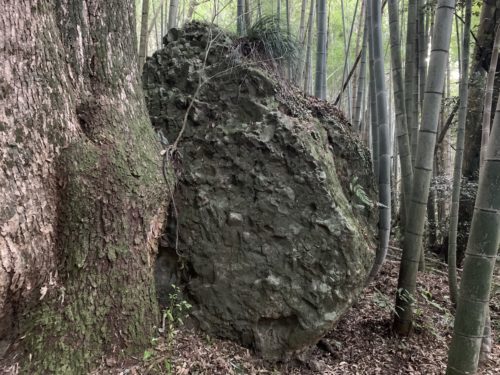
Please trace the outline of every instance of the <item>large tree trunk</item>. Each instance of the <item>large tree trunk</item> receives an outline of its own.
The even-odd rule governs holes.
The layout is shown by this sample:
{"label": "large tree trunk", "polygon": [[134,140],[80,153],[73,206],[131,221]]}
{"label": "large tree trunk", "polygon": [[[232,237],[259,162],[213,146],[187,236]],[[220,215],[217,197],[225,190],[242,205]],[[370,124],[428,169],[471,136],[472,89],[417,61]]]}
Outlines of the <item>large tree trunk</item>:
{"label": "large tree trunk", "polygon": [[0,164],[0,315],[0,339],[14,334],[13,327],[25,338],[20,342],[32,361],[24,361],[27,373],[84,373],[107,352],[138,351],[149,343],[158,312],[152,273],[157,237],[162,228],[166,193],[160,170],[159,152],[143,101],[138,76],[133,1],[63,0],[52,2],[0,0],[1,68],[0,142],[2,153]]}

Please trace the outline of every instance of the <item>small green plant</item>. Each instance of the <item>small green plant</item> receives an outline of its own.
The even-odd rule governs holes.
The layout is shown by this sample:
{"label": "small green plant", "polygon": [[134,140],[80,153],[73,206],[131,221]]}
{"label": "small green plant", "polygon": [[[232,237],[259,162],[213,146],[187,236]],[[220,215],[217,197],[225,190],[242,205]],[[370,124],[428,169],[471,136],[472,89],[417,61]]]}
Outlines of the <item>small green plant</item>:
{"label": "small green plant", "polygon": [[153,351],[149,350],[145,350],[143,355],[143,359],[144,361],[148,361],[153,355],[154,354]]}
{"label": "small green plant", "polygon": [[[177,328],[184,323],[183,319],[187,317],[188,313],[192,306],[186,301],[181,299],[181,290],[176,286],[172,284],[172,291],[169,295],[169,302],[168,307],[164,309],[162,316],[162,327],[158,329],[159,333],[165,335],[165,339],[166,349],[171,349],[173,343],[175,338]],[[168,357],[165,356],[170,355],[170,350],[161,349],[157,350],[153,349],[145,350],[143,354],[143,362],[150,362],[148,373],[155,367],[162,367],[162,362],[166,374],[173,374],[173,366]],[[158,337],[153,337],[151,340],[151,345],[156,348],[158,343],[161,341]],[[165,352],[166,354],[158,356],[161,352]]]}
{"label": "small green plant", "polygon": [[420,291],[420,294],[427,303],[432,306],[439,310],[440,312],[444,312],[448,311],[447,309],[438,303],[434,300],[431,292],[425,289],[424,289]]}
{"label": "small green plant", "polygon": [[[451,329],[453,328],[454,319],[453,315],[447,307],[442,305],[435,300],[432,294],[429,290],[423,289],[420,292],[420,294],[427,304],[437,309],[440,313],[441,319],[441,323]],[[428,327],[433,334],[434,332],[434,327]],[[438,336],[437,332],[434,336]]]}
{"label": "small green plant", "polygon": [[397,311],[394,305],[394,302],[392,298],[390,298],[379,290],[379,289],[375,288],[376,293],[373,300],[376,305],[389,313],[398,315]]}
{"label": "small green plant", "polygon": [[373,205],[373,203],[367,195],[365,191],[358,181],[358,177],[354,177],[354,178],[350,184],[350,189],[351,191],[354,195],[361,203],[367,207],[369,207]]}
{"label": "small green plant", "polygon": [[[408,304],[415,305],[416,301],[416,299],[411,295],[409,291],[403,288],[399,288],[398,290],[397,288],[397,297],[403,301]],[[395,312],[396,315],[399,316],[398,311],[397,312],[398,307],[396,307],[394,312]]]}
{"label": "small green plant", "polygon": [[247,37],[249,41],[254,43],[257,48],[262,50],[266,54],[274,59],[282,59],[293,62],[297,58],[299,49],[298,46],[298,42],[294,36],[281,28],[278,18],[274,15],[265,16],[257,20],[250,28],[247,33]]}
{"label": "small green plant", "polygon": [[164,366],[166,373],[167,374],[169,375],[173,373],[172,365],[170,361],[167,359],[165,359],[164,362]]}
{"label": "small green plant", "polygon": [[167,346],[171,346],[175,337],[177,327],[183,325],[184,323],[183,319],[187,317],[192,306],[186,301],[181,299],[181,294],[180,290],[176,285],[172,284],[172,291],[169,295],[169,302],[168,307],[164,309],[162,316],[162,327],[159,329],[160,333],[166,334],[166,338]]}
{"label": "small green plant", "polygon": [[212,339],[210,335],[206,334],[205,337],[205,339],[207,346],[211,346],[212,344]]}
{"label": "small green plant", "polygon": [[416,302],[414,297],[411,295],[409,291],[403,288],[400,288],[397,290],[398,296],[404,302],[413,304]]}

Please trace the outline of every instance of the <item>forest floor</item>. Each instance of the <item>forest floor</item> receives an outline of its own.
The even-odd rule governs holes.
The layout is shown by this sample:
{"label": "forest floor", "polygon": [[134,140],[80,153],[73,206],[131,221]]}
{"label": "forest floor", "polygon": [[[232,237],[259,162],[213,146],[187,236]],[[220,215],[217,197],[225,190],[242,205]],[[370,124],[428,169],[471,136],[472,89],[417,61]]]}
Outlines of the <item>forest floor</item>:
{"label": "forest floor", "polygon": [[[156,374],[187,375],[288,374],[293,375],[332,374],[353,375],[376,374],[386,375],[399,374],[425,375],[446,373],[447,349],[451,339],[453,320],[452,305],[449,298],[447,278],[445,266],[435,257],[428,261],[427,272],[419,273],[415,331],[410,337],[402,338],[394,336],[391,331],[394,301],[399,264],[399,252],[393,248],[379,276],[363,293],[359,300],[339,322],[335,328],[326,335],[320,344],[302,355],[300,360],[284,363],[271,363],[261,360],[249,350],[229,341],[211,337],[201,332],[185,327],[177,328],[169,339],[162,337],[155,340],[150,350],[145,351],[143,358],[128,358],[122,361],[115,358],[104,358],[101,365],[91,375],[133,375]],[[500,375],[500,298],[497,292],[490,305],[494,336],[491,356],[482,366],[478,374],[485,375]],[[0,374],[18,374],[18,365],[0,367]]]}
{"label": "forest floor", "polygon": [[[113,363],[105,363],[95,374],[204,374],[395,374],[444,374],[446,369],[447,349],[451,339],[453,320],[452,306],[450,301],[445,267],[436,258],[428,263],[427,272],[418,274],[418,307],[416,311],[416,327],[413,335],[407,338],[395,337],[391,331],[391,326],[399,263],[397,250],[393,249],[377,280],[365,290],[360,299],[340,321],[336,327],[321,341],[322,345],[317,346],[304,355],[301,362],[270,364],[254,356],[251,351],[229,341],[217,339],[187,328],[178,329],[169,348],[164,338],[147,355],[148,359],[123,366]],[[498,295],[492,301],[491,309],[494,337],[494,343],[490,358],[477,374],[500,374],[500,303]]]}

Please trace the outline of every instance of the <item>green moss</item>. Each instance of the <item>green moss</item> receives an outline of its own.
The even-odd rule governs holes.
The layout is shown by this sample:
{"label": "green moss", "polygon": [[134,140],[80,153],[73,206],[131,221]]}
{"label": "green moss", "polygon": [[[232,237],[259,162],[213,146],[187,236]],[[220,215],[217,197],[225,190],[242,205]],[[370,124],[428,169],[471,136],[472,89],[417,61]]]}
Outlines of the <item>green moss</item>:
{"label": "green moss", "polygon": [[[110,295],[100,293],[100,297],[93,289],[80,291],[83,280],[76,278],[71,280],[65,293],[69,295],[65,298],[71,299],[64,308],[62,315],[57,304],[48,302],[27,317],[25,324],[29,323],[28,331],[37,334],[27,335],[28,346],[34,360],[25,367],[26,373],[35,374],[55,373],[60,374],[66,374],[85,373],[89,370],[93,360],[98,359],[108,348],[112,347],[114,338],[110,333],[109,324],[110,319],[124,319],[133,321],[127,327],[131,325],[136,327],[130,340],[138,338],[142,329],[146,335],[148,330],[144,330],[143,322],[148,321],[143,314],[147,311],[150,315],[151,303],[147,307],[142,296],[144,292],[139,285],[131,291],[127,291],[126,305],[130,311],[123,311],[124,317],[113,309],[117,304]],[[123,274],[119,272],[112,272],[109,280],[101,275],[100,280],[102,284],[105,280],[116,286],[110,289],[118,292],[123,286]],[[135,308],[140,311],[141,316],[130,314]]]}
{"label": "green moss", "polygon": [[127,254],[129,250],[126,244],[118,244],[116,245],[110,245],[106,247],[107,251],[107,257],[110,262],[114,262],[120,256],[128,255]]}
{"label": "green moss", "polygon": [[87,258],[87,253],[90,246],[90,238],[84,234],[89,232],[95,220],[95,207],[83,178],[96,169],[98,162],[98,155],[92,144],[73,144],[68,149],[65,157],[61,158],[64,166],[64,171],[67,176],[67,182],[61,206],[62,210],[61,214],[65,223],[63,230],[65,235],[78,237],[71,241],[67,241],[66,246],[67,264],[71,267],[81,268],[85,266],[85,262]]}
{"label": "green moss", "polygon": [[22,143],[24,135],[23,130],[21,127],[19,127],[15,129],[15,142],[19,144]]}
{"label": "green moss", "polygon": [[[26,335],[26,352],[32,354],[32,361],[26,364],[24,371],[31,374],[55,373],[60,374],[86,373],[97,360],[112,347],[120,344],[116,339],[116,332],[120,331],[130,345],[126,351],[137,353],[149,344],[158,315],[157,305],[154,292],[152,270],[145,261],[146,251],[131,251],[132,247],[137,245],[134,237],[138,229],[128,226],[145,224],[168,194],[159,169],[159,156],[146,141],[153,139],[151,128],[149,138],[137,140],[134,144],[119,141],[113,145],[99,146],[87,141],[74,143],[64,150],[60,158],[59,172],[64,181],[61,199],[59,247],[63,250],[64,268],[61,273],[66,278],[63,289],[56,290],[46,296],[42,305],[35,307],[25,318],[21,324]],[[136,219],[128,213],[142,214],[142,219]],[[111,213],[106,210],[118,210]]]}

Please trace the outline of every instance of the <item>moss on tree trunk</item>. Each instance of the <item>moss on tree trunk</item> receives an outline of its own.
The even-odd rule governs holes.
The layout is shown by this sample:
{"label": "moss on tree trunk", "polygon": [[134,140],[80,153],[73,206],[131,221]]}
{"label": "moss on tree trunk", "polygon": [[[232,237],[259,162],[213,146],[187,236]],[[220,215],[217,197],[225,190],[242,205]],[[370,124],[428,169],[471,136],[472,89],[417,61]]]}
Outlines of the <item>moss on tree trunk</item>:
{"label": "moss on tree trunk", "polygon": [[[87,139],[70,145],[60,156],[59,173],[61,185],[58,230],[57,249],[60,278],[40,303],[31,307],[21,323],[21,328],[26,335],[25,344],[26,354],[32,356],[32,361],[27,363],[30,373],[81,373],[88,369],[95,359],[109,352],[134,352],[150,343],[158,316],[158,310],[152,272],[156,248],[155,243],[164,215],[163,196],[157,165],[134,149],[130,154],[119,144],[98,146]],[[137,146],[149,147],[139,137]],[[145,121],[142,127],[149,126]]]}
{"label": "moss on tree trunk", "polygon": [[[12,177],[13,182],[0,188],[2,236],[0,242],[0,318],[6,316],[16,324],[25,356],[21,362],[26,373],[84,374],[105,354],[119,355],[140,352],[149,344],[158,315],[153,276],[157,239],[162,230],[168,192],[161,174],[160,148],[147,115],[138,78],[133,1],[63,0],[55,3],[26,0],[13,2],[1,1],[0,34],[5,35],[5,53],[0,56],[0,62],[6,73],[0,80],[2,98],[9,110],[1,115],[0,141],[2,150],[11,150],[1,161],[0,173]],[[1,325],[0,336],[14,334]]]}

